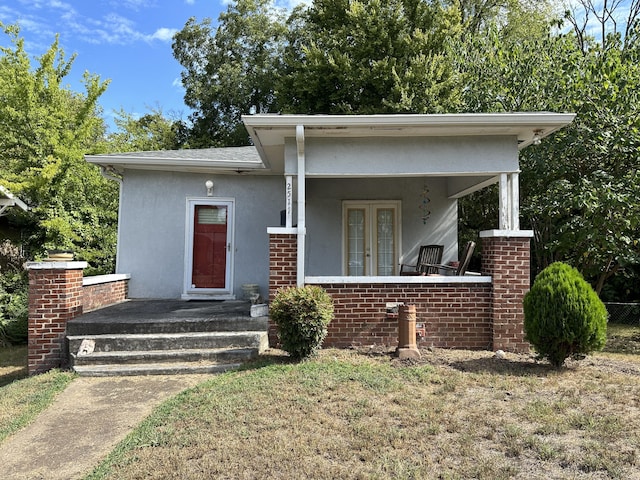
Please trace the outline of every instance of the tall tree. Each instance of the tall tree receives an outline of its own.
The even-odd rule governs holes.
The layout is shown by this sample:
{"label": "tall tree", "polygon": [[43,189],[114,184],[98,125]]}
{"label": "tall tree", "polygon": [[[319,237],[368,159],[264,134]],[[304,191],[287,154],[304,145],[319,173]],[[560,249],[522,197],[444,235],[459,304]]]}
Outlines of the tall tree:
{"label": "tall tree", "polygon": [[279,103],[284,111],[302,113],[389,113],[394,112],[433,113],[457,110],[459,101],[459,84],[447,51],[447,44],[460,33],[460,23],[457,10],[439,3],[419,0],[316,0],[313,4],[295,12],[292,18],[285,70],[279,91]]}
{"label": "tall tree", "polygon": [[245,145],[250,141],[239,117],[255,108],[258,112],[272,112],[275,104],[275,84],[283,51],[285,27],[283,12],[275,8],[270,0],[239,0],[230,4],[225,12],[220,15],[218,28],[213,28],[211,19],[207,18],[200,23],[194,18],[189,19],[183,29],[175,35],[173,46],[174,56],[183,67],[182,82],[185,89],[185,103],[194,110],[191,120],[193,125],[190,143],[192,147],[231,145]]}
{"label": "tall tree", "polygon": [[109,135],[106,140],[106,149],[110,152],[146,151],[159,150],[173,150],[188,147],[187,138],[187,125],[181,120],[168,118],[163,114],[162,109],[154,109],[140,117],[134,116],[122,110],[117,113],[115,120],[117,131]]}
{"label": "tall tree", "polygon": [[[640,240],[638,236],[639,205],[630,200],[638,192],[637,175],[640,148],[638,50],[637,29],[624,39],[612,33],[604,44],[598,39],[589,39],[589,47],[585,49],[579,36],[572,32],[562,35],[551,29],[545,37],[523,39],[509,38],[495,28],[492,33],[465,43],[462,65],[468,80],[464,100],[471,111],[570,111],[578,114],[575,122],[538,146],[526,149],[521,156],[521,188],[524,223],[533,228],[535,234],[534,251],[537,268],[541,269],[557,259],[567,261],[578,267],[600,292],[606,280],[627,265],[640,262]],[[472,212],[479,205],[486,204],[484,192],[461,203],[469,218],[478,218]]]}
{"label": "tall tree", "polygon": [[103,137],[105,129],[97,101],[108,85],[96,76],[84,74],[85,93],[71,91],[64,83],[75,59],[66,60],[57,38],[32,68],[17,26],[1,26],[4,33],[10,38],[12,47],[0,47],[0,165],[0,176],[4,184],[33,208],[28,212],[11,212],[11,221],[20,226],[24,235],[23,241],[31,256],[38,254],[43,246],[74,249],[79,257],[91,262],[92,267],[100,271],[111,270],[115,255],[115,233],[118,195],[116,186],[102,178],[97,168],[84,161],[83,155],[91,150]]}

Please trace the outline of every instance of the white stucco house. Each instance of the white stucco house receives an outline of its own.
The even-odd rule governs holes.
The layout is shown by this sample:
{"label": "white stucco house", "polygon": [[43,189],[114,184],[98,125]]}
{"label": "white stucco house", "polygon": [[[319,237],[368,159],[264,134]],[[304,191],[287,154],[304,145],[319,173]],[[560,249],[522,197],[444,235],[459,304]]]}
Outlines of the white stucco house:
{"label": "white stucco house", "polygon": [[[89,155],[85,158],[121,183],[117,261],[117,272],[130,274],[129,297],[139,298],[228,299],[242,296],[242,285],[257,284],[265,298],[282,285],[322,284],[337,299],[336,323],[328,342],[343,345],[389,335],[384,322],[394,322],[386,307],[392,302],[416,302],[425,324],[424,341],[445,346],[452,321],[442,323],[442,333],[431,319],[449,317],[449,309],[461,308],[468,324],[468,311],[488,321],[474,336],[477,348],[489,341],[496,343],[495,316],[500,268],[488,261],[479,277],[400,277],[399,264],[414,262],[420,245],[435,244],[444,245],[443,263],[458,259],[457,199],[497,182],[500,186],[500,218],[494,230],[479,235],[488,242],[517,240],[516,255],[526,246],[526,259],[521,258],[523,290],[528,288],[528,245],[532,232],[519,230],[518,152],[570,123],[575,115],[560,113],[507,113],[503,114],[381,115],[356,116],[320,115],[254,115],[242,117],[254,145],[247,147]],[[435,311],[434,294],[449,298]],[[501,245],[497,255],[509,255]],[[464,300],[453,302],[450,295]]]}

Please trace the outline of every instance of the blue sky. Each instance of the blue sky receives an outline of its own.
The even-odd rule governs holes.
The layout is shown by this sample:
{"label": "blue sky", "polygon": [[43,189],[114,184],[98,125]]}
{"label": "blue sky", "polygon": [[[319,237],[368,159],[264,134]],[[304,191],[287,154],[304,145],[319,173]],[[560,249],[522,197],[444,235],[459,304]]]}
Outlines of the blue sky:
{"label": "blue sky", "polygon": [[[19,23],[27,52],[34,56],[41,55],[54,41],[57,32],[60,36],[60,43],[68,57],[75,52],[77,56],[68,80],[73,91],[85,91],[80,81],[85,70],[98,75],[103,79],[110,79],[111,83],[101,99],[104,115],[110,125],[114,110],[122,109],[137,116],[146,113],[152,108],[160,108],[166,116],[186,119],[191,111],[184,105],[180,77],[181,67],[172,55],[171,44],[173,34],[182,28],[191,16],[201,20],[208,16],[216,23],[220,12],[226,9],[227,0],[4,0],[0,5],[0,21],[6,24]],[[619,28],[627,13],[631,0],[622,0],[618,11]],[[279,5],[290,6],[304,0],[275,0]],[[579,5],[579,0],[567,0],[572,4]],[[0,44],[6,44],[8,39],[0,38]],[[594,0],[598,6],[602,0]]]}
{"label": "blue sky", "polygon": [[[122,109],[136,115],[144,114],[151,108],[161,108],[165,115],[186,118],[190,112],[183,102],[183,91],[179,82],[181,67],[172,55],[171,43],[173,34],[182,28],[188,19],[193,16],[200,20],[208,16],[216,22],[220,12],[226,9],[221,0],[4,0],[0,6],[0,21],[6,24],[18,23],[21,27],[21,35],[25,40],[25,50],[33,56],[41,55],[54,41],[57,32],[60,36],[60,43],[67,57],[76,52],[77,56],[67,80],[74,91],[85,92],[80,80],[84,71],[99,75],[103,79],[110,79],[111,83],[100,101],[108,121],[113,111]],[[0,42],[6,45],[9,39],[5,36]]]}

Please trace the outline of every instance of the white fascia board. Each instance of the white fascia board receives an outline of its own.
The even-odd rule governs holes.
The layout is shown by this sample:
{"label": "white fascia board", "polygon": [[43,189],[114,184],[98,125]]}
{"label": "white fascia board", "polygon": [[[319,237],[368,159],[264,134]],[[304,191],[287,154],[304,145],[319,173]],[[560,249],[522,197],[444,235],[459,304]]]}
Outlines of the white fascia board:
{"label": "white fascia board", "polygon": [[107,166],[146,169],[175,170],[203,169],[208,170],[213,170],[217,169],[226,170],[264,170],[266,166],[261,162],[246,162],[199,160],[182,160],[178,161],[170,159],[158,159],[127,157],[87,156],[84,157],[90,163]]}
{"label": "white fascia board", "polygon": [[3,212],[6,208],[16,206],[20,208],[25,211],[29,211],[29,206],[25,204],[25,203],[10,192],[9,190],[2,186],[0,186],[0,194],[6,198],[0,198],[0,205],[6,207],[2,209]]}

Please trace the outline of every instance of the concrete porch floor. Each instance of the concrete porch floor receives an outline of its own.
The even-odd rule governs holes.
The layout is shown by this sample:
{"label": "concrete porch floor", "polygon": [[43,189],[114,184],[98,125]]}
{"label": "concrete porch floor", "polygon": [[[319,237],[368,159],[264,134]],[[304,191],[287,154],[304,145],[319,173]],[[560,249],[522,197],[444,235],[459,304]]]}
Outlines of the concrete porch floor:
{"label": "concrete porch floor", "polygon": [[150,333],[200,331],[265,330],[269,327],[267,316],[251,317],[251,302],[237,300],[215,301],[193,301],[158,299],[132,299],[124,302],[83,314],[67,322],[67,335],[91,335],[125,333]]}
{"label": "concrete porch floor", "polygon": [[165,321],[170,322],[195,321],[225,319],[250,316],[251,306],[249,302],[237,300],[215,301],[191,301],[164,299],[131,299],[124,302],[86,313],[73,319],[68,323],[80,322],[90,324],[128,322],[133,320],[138,323]]}

